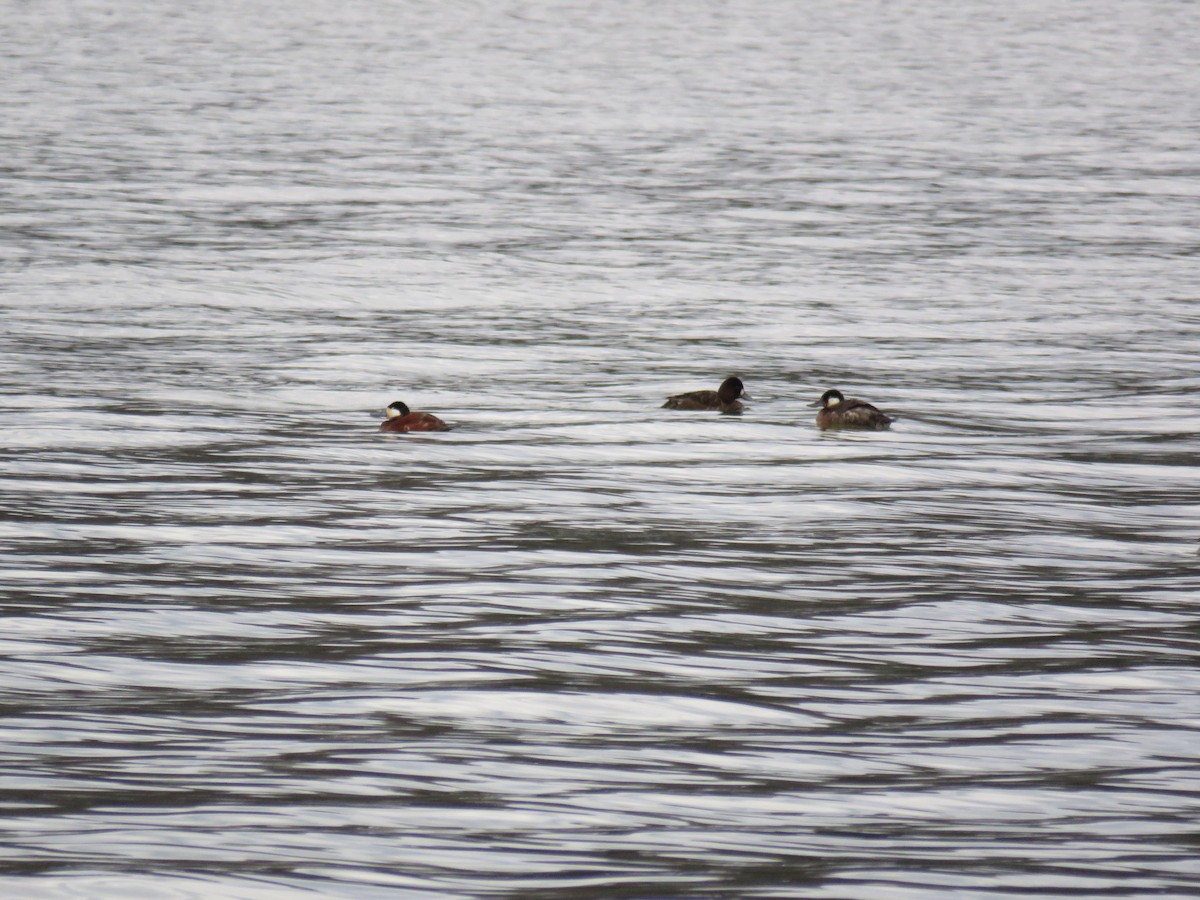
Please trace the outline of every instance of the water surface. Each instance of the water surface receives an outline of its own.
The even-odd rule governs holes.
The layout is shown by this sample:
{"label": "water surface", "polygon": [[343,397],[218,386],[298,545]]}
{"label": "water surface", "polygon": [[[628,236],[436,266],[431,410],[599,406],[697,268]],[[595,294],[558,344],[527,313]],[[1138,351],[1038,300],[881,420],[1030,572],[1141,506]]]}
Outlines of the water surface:
{"label": "water surface", "polygon": [[[1197,141],[1200,23],[1188,3],[700,3],[226,3],[200,7],[5,2],[0,60],[0,530],[3,633],[0,643],[0,891],[25,898],[538,897],[1188,897],[1200,892],[1197,579]],[[805,404],[830,386],[869,399],[900,418],[888,433],[820,434]],[[743,416],[660,411],[665,395],[712,386],[736,371],[755,399]],[[398,437],[375,432],[382,407],[396,398],[449,420],[452,433]]]}

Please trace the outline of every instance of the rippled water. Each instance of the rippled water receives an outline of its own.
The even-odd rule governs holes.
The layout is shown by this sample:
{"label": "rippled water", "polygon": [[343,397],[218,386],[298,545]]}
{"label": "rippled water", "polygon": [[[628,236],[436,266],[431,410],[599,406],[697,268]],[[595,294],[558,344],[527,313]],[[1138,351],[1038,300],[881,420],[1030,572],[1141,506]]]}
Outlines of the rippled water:
{"label": "rippled water", "polygon": [[[9,3],[0,35],[0,489],[3,619],[0,671],[0,893],[25,898],[525,897],[1187,897],[1200,895],[1200,631],[1197,618],[1198,446],[1200,15],[1191,3],[1033,2],[458,3]],[[835,385],[900,417],[889,433],[819,433],[805,404]],[[755,399],[742,417],[659,410],[666,394],[713,386],[735,371]],[[452,422],[449,434],[390,436],[375,431],[382,406],[398,398]]]}

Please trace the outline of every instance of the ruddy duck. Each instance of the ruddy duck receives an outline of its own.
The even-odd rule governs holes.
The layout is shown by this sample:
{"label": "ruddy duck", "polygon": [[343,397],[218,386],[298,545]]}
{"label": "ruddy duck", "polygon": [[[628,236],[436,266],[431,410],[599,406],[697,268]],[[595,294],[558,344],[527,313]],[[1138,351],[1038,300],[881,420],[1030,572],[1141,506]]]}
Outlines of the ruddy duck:
{"label": "ruddy duck", "polygon": [[751,399],[744,391],[743,382],[735,375],[724,380],[717,391],[709,390],[695,391],[669,397],[662,408],[681,410],[715,410],[726,413],[741,412],[744,407],[738,398]]}
{"label": "ruddy duck", "polygon": [[385,410],[387,418],[380,426],[379,430],[384,432],[397,433],[439,431],[447,431],[451,428],[443,421],[431,413],[410,411],[409,407],[402,402],[397,401],[390,404]]}
{"label": "ruddy duck", "polygon": [[838,429],[883,430],[888,429],[893,419],[869,403],[856,399],[846,399],[839,390],[827,390],[818,401],[808,404],[812,407],[821,407],[816,418],[816,425],[823,430]]}

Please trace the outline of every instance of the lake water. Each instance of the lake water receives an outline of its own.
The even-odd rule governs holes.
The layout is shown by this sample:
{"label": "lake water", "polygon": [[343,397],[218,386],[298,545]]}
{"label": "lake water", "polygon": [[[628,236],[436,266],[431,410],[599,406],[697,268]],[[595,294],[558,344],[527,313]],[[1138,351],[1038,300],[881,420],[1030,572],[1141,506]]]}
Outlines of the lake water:
{"label": "lake water", "polygon": [[[4,0],[0,45],[0,712],[0,894],[17,898],[839,898],[1200,897],[1200,476],[1200,230],[1200,6],[1175,0],[995,2],[363,2]],[[833,386],[900,417],[890,433],[820,433],[806,404]],[[737,372],[754,399],[741,417],[660,410],[665,395],[708,387]],[[451,433],[392,437],[375,431],[383,406],[397,398],[450,421]]]}

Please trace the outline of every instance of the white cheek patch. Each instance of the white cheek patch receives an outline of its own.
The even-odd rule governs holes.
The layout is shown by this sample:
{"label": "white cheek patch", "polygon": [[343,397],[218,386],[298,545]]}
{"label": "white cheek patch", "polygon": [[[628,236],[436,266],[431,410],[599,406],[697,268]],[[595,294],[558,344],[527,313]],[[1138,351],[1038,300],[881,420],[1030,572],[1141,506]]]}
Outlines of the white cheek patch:
{"label": "white cheek patch", "polygon": [[827,407],[832,408],[836,406],[842,401],[837,396],[829,398],[827,402]]}
{"label": "white cheek patch", "polygon": [[385,409],[386,415],[388,419],[394,418],[400,415],[400,412],[396,409],[390,406]]}

